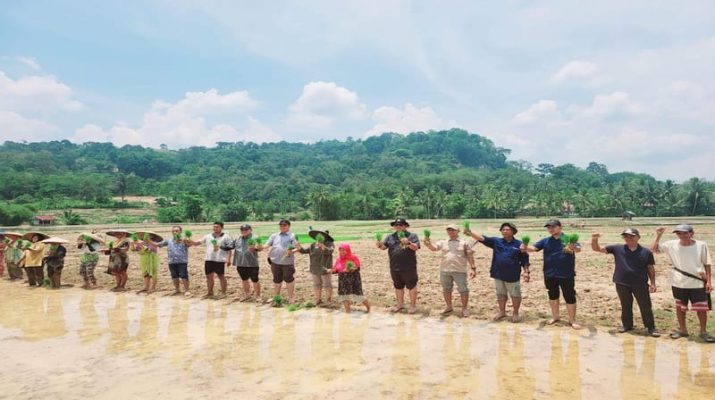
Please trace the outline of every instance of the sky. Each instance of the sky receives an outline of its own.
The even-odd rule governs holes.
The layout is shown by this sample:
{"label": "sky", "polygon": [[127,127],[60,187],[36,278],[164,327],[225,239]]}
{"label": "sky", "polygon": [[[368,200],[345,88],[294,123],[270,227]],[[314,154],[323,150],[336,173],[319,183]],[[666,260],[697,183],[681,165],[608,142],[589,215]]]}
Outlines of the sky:
{"label": "sky", "polygon": [[497,146],[512,150],[509,160],[585,166],[592,161],[605,164],[610,172],[633,171],[679,182],[694,176],[715,181],[715,1],[538,1],[235,1],[227,0],[21,1],[0,0],[0,142],[59,140],[105,142],[160,147],[212,146],[217,142],[312,142],[331,139],[364,138],[386,132],[401,133],[459,128],[490,138]]}

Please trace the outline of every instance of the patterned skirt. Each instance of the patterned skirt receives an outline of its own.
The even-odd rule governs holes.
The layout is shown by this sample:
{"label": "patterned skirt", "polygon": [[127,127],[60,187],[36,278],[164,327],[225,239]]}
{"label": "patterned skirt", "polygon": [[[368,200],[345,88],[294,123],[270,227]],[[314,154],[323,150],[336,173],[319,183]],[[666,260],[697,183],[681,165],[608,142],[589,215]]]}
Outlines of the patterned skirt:
{"label": "patterned skirt", "polygon": [[338,274],[338,297],[339,301],[352,301],[358,303],[364,301],[363,291],[362,287],[360,271],[358,270],[353,272],[345,272]]}

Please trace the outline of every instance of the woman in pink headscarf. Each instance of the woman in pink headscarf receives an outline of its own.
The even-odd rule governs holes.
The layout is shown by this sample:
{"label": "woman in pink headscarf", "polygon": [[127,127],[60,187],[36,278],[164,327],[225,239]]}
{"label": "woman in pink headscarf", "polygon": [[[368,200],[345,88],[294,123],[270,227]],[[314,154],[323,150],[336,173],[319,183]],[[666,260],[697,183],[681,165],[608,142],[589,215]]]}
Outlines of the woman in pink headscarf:
{"label": "woman in pink headscarf", "polygon": [[346,312],[350,312],[352,302],[358,303],[361,302],[365,305],[368,313],[370,312],[370,304],[363,294],[360,272],[361,265],[360,260],[356,255],[352,254],[351,247],[347,244],[341,244],[339,247],[339,256],[336,260],[333,267],[329,272],[339,274],[338,285],[338,300],[342,301]]}

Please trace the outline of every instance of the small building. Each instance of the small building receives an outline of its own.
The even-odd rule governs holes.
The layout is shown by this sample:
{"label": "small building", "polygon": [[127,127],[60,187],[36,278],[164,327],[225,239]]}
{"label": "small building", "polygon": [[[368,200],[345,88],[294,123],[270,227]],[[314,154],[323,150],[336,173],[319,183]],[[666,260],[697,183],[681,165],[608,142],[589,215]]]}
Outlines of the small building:
{"label": "small building", "polygon": [[56,218],[55,216],[51,215],[36,215],[33,220],[33,225],[41,226],[46,225],[51,225],[55,224]]}

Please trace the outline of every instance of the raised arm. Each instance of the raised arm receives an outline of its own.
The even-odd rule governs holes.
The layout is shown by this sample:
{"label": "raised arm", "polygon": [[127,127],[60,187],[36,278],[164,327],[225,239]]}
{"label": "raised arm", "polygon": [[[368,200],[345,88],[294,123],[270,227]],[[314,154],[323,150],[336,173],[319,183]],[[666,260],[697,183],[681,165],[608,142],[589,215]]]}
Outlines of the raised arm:
{"label": "raised arm", "polygon": [[595,233],[594,231],[591,236],[591,247],[593,251],[602,253],[606,254],[607,252],[606,248],[600,246],[599,241],[599,239],[601,235],[600,233]]}
{"label": "raised arm", "polygon": [[656,253],[660,252],[659,243],[660,240],[662,236],[665,231],[665,227],[661,226],[656,229],[656,235],[654,241],[651,246],[651,252],[652,250],[655,254]]}

